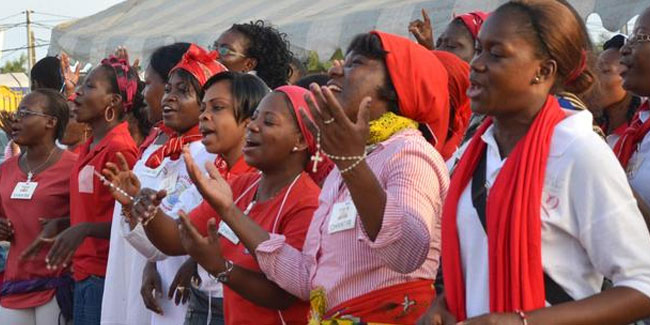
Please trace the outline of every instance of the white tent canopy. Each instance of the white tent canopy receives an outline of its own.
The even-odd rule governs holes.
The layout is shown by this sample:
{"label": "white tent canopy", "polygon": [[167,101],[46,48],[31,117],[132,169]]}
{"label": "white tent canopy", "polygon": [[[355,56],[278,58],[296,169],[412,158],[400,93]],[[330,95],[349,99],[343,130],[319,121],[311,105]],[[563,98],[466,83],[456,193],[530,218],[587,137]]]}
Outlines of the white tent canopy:
{"label": "white tent canopy", "polygon": [[[210,0],[127,0],[94,15],[56,26],[52,32],[49,54],[54,55],[64,50],[72,57],[83,62],[96,63],[120,45],[127,46],[132,58],[147,58],[157,47],[179,41],[193,42],[203,46],[211,45],[219,35],[233,24],[259,19],[266,20],[279,27],[281,31],[287,34],[294,51],[299,54],[307,50],[315,50],[321,58],[329,58],[337,48],[345,48],[356,34],[377,29],[406,36],[409,21],[420,17],[421,8],[427,9],[434,24],[434,31],[441,31],[454,13],[462,13],[474,10],[491,11],[506,0],[328,0],[275,0],[271,1],[253,0]],[[606,29],[617,30],[634,16],[650,5],[650,0],[569,0],[584,18],[594,12],[599,14]]]}

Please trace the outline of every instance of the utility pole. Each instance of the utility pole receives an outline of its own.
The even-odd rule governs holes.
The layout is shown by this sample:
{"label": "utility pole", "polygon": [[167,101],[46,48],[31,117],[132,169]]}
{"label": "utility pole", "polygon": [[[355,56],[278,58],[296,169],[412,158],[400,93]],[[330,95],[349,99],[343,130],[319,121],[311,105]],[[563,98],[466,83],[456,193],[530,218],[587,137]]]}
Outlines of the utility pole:
{"label": "utility pole", "polygon": [[26,23],[27,45],[27,73],[29,77],[32,67],[35,63],[34,41],[33,34],[31,30],[31,19],[30,14],[34,12],[28,9],[24,12],[26,15]]}

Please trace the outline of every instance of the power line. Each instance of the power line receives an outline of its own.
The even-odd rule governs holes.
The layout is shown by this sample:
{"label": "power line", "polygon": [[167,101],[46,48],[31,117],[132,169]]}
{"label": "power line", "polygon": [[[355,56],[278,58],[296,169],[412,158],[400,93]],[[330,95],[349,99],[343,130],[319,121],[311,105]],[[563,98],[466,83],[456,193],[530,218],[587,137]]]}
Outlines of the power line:
{"label": "power line", "polygon": [[46,13],[34,11],[33,13],[35,14],[48,16],[55,17],[59,17],[63,18],[72,19],[77,18],[75,17],[62,15]]}
{"label": "power line", "polygon": [[3,21],[11,18],[16,17],[23,14],[22,12],[20,13],[15,14],[2,18],[0,18],[0,21]]}
{"label": "power line", "polygon": [[49,43],[45,44],[37,44],[31,47],[29,46],[19,47],[6,49],[0,50],[1,53],[7,52],[23,50],[30,48],[36,48],[40,47],[49,46]]}

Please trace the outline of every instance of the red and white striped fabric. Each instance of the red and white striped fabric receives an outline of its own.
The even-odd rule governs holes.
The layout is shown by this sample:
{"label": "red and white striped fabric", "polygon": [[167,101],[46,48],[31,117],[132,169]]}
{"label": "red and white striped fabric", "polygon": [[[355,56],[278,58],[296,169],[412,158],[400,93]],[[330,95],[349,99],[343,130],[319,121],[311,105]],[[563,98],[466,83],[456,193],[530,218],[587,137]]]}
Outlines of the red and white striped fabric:
{"label": "red and white striped fabric", "polygon": [[368,156],[367,163],[388,195],[381,229],[374,242],[369,239],[358,216],[354,228],[329,235],[328,226],[333,204],[352,200],[338,170],[334,169],[325,182],[302,252],[286,244],[283,236],[272,234],[270,239],[259,245],[256,251],[259,265],[267,277],[292,294],[304,300],[309,300],[310,289],[324,287],[327,297],[328,309],[348,300],[375,290],[419,279],[435,279],[441,245],[440,224],[442,207],[449,183],[448,171],[440,154],[415,130],[404,130],[378,145]]}

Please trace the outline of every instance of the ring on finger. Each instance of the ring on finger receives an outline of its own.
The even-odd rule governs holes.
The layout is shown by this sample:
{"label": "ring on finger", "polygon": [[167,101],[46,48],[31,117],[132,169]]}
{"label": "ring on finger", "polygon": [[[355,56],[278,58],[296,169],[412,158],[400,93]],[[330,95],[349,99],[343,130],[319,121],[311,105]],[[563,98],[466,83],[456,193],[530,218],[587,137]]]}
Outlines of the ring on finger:
{"label": "ring on finger", "polygon": [[184,292],[185,288],[184,286],[179,286],[175,289],[178,291],[182,294]]}
{"label": "ring on finger", "polygon": [[335,118],[333,118],[323,121],[324,126],[325,125],[328,125],[334,122],[335,120]]}

